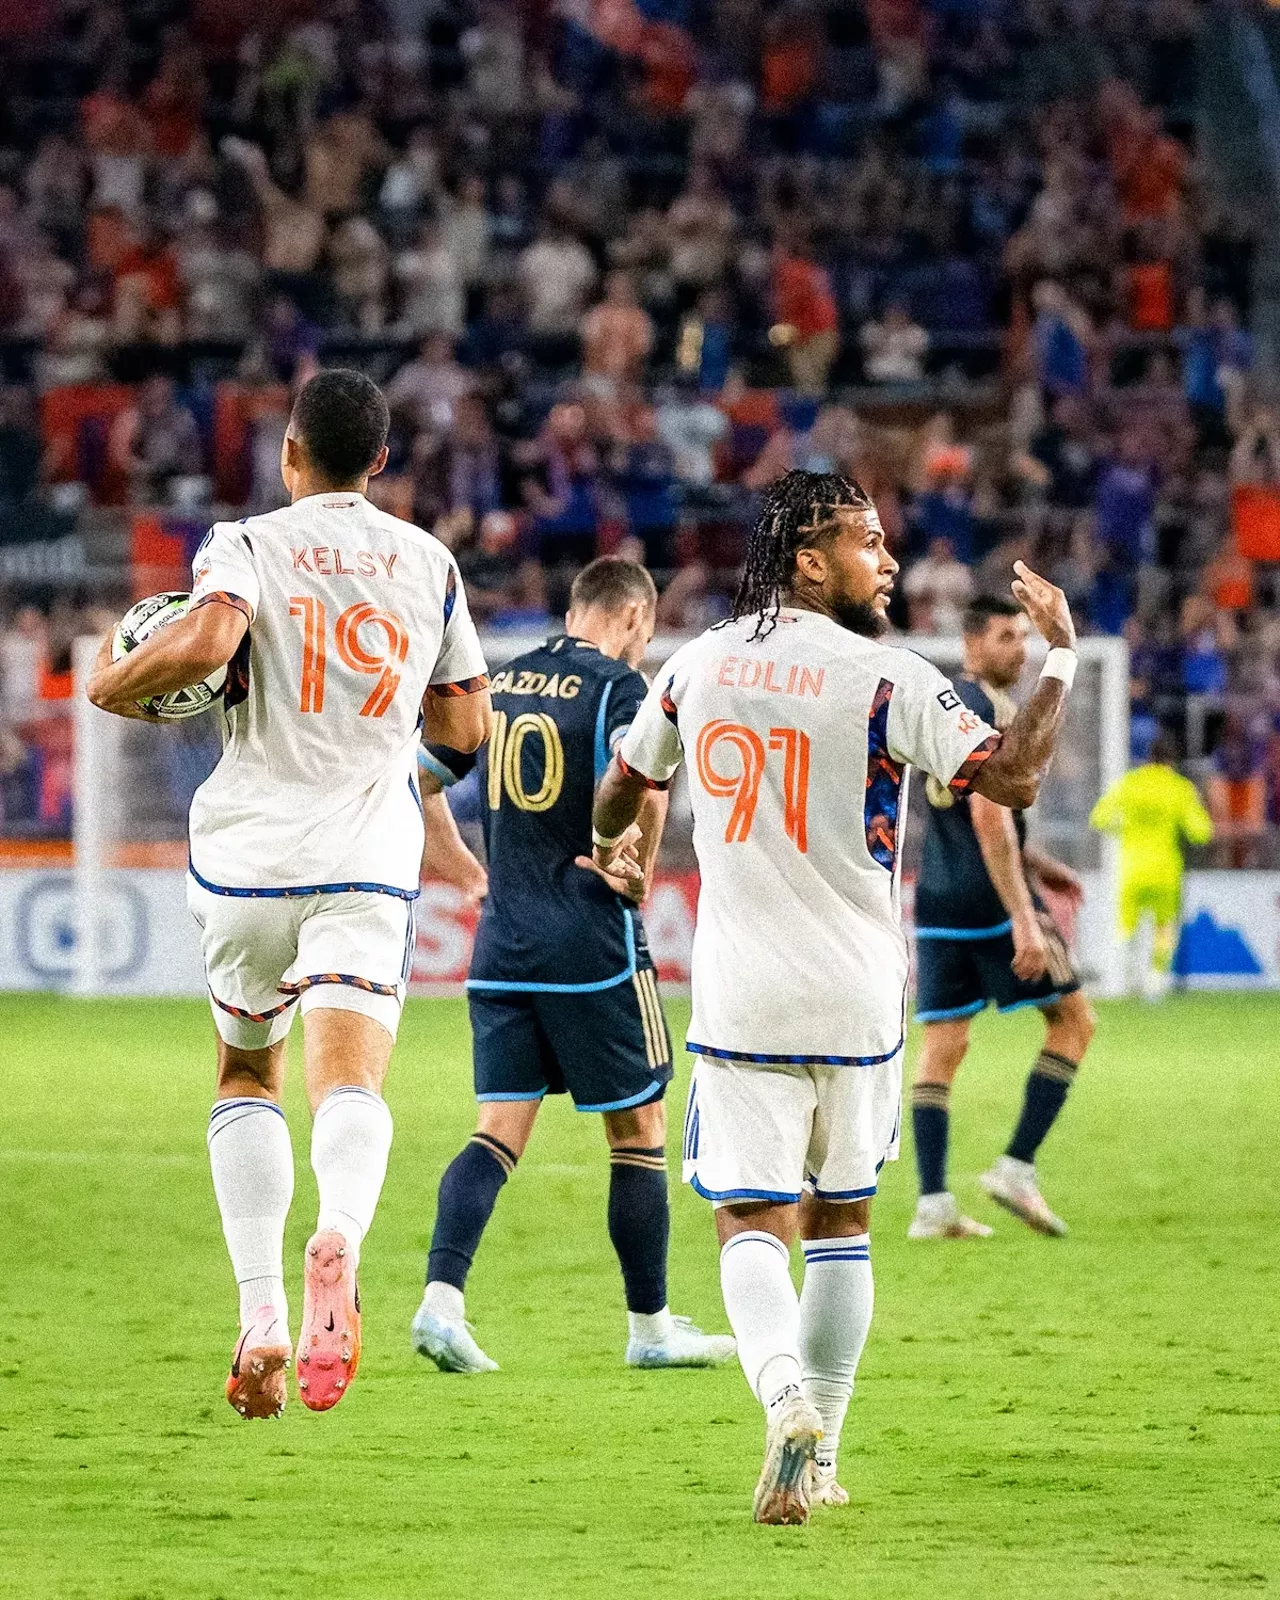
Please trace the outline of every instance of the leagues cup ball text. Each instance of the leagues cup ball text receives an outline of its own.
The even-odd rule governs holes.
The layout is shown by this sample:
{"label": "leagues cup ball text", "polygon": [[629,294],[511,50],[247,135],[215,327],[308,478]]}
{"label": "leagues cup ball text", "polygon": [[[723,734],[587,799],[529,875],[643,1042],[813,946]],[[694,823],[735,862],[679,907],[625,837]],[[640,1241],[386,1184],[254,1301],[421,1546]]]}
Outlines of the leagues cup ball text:
{"label": "leagues cup ball text", "polygon": [[[120,621],[112,639],[112,659],[118,661],[155,633],[186,615],[190,604],[190,595],[182,592],[165,592],[137,602]],[[227,676],[226,667],[221,667],[201,682],[138,702],[141,708],[164,720],[180,720],[201,714],[210,708],[222,692]]]}

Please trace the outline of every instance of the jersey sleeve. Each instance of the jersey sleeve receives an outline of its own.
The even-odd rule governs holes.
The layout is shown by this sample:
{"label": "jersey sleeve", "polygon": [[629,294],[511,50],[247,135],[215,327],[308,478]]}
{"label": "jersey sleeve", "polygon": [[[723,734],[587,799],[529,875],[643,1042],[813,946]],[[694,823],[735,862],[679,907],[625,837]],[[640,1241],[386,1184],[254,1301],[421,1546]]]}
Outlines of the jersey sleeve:
{"label": "jersey sleeve", "polygon": [[649,686],[640,672],[633,671],[611,682],[605,710],[603,732],[605,747],[609,754],[613,754],[634,722],[648,694]]}
{"label": "jersey sleeve", "polygon": [[930,663],[911,652],[903,651],[904,661],[893,681],[883,680],[872,711],[873,722],[887,692],[887,749],[893,760],[916,766],[958,795],[967,794],[983,763],[999,748],[1001,736],[984,717],[967,704],[955,687]]}
{"label": "jersey sleeve", "polygon": [[444,627],[441,646],[435,667],[429,680],[431,693],[441,696],[471,694],[487,688],[488,682],[485,659],[475,627],[470,615],[462,582],[454,562],[450,558],[444,601]]}
{"label": "jersey sleeve", "polygon": [[1214,829],[1210,815],[1204,806],[1194,785],[1189,779],[1182,779],[1185,785],[1180,820],[1181,831],[1188,842],[1194,845],[1206,845],[1213,839]]}
{"label": "jersey sleeve", "polygon": [[240,524],[215,524],[200,545],[192,562],[193,583],[190,610],[215,601],[231,605],[240,610],[252,622],[260,602],[260,586],[250,540]]}
{"label": "jersey sleeve", "polygon": [[687,677],[678,651],[659,673],[647,691],[617,749],[616,756],[623,773],[639,778],[652,788],[667,788],[683,757],[683,745],[678,724],[679,704]]}
{"label": "jersey sleeve", "polygon": [[1103,794],[1094,805],[1089,818],[1089,825],[1093,830],[1101,832],[1119,832],[1124,825],[1124,791],[1127,781],[1123,778],[1115,781]]}

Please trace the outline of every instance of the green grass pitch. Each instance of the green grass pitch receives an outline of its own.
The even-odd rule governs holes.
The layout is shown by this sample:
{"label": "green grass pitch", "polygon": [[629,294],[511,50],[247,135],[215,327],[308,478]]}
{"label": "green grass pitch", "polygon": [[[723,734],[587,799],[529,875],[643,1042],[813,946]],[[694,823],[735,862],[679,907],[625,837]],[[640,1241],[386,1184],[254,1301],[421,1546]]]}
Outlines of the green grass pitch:
{"label": "green grass pitch", "polygon": [[[383,1204],[364,1258],[365,1343],[359,1382],[335,1413],[314,1417],[293,1400],[281,1422],[245,1425],[221,1398],[236,1311],[204,1154],[212,1028],[199,1003],[96,1003],[0,996],[0,1218],[0,1595],[6,1600],[253,1600],[321,1596],[350,1600],[500,1595],[515,1600],[786,1600],[873,1595],[892,1600],[1099,1600],[1280,1592],[1280,1291],[1276,1169],[1280,1000],[1263,996],[1180,998],[1157,1010],[1104,1004],[1095,1048],[1041,1163],[1047,1194],[1073,1224],[1068,1241],[1043,1241],[985,1204],[973,1178],[1006,1137],[1039,1030],[1031,1017],[981,1021],[955,1097],[954,1179],[963,1201],[998,1227],[991,1242],[909,1246],[903,1237],[914,1196],[909,1160],[887,1172],[872,1224],[878,1307],[845,1437],[842,1476],[854,1499],[848,1511],[819,1511],[808,1529],[757,1530],[748,1519],[763,1427],[739,1372],[633,1374],[624,1369],[621,1291],[604,1224],[607,1167],[599,1124],[553,1102],[499,1208],[473,1277],[469,1308],[502,1373],[473,1379],[437,1375],[407,1345],[440,1170],[471,1128],[466,1016],[460,1002],[411,1002],[388,1089],[398,1129]],[[710,1211],[686,1190],[674,1195],[673,1306],[723,1329]],[[301,1248],[315,1213],[302,1099],[295,1081],[287,1101],[300,1172],[287,1256],[296,1331]],[[672,1096],[672,1161],[678,1149],[680,1086]]]}

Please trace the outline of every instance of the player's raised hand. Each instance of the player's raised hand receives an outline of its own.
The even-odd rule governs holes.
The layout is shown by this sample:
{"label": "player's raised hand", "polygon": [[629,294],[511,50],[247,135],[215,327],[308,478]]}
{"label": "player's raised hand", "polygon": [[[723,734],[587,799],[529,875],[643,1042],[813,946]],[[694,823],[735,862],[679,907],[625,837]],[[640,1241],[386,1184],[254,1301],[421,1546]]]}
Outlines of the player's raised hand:
{"label": "player's raised hand", "polygon": [[1023,606],[1036,629],[1051,647],[1076,648],[1076,634],[1068,603],[1063,591],[1034,572],[1021,560],[1014,563],[1016,576],[1011,586],[1014,597]]}

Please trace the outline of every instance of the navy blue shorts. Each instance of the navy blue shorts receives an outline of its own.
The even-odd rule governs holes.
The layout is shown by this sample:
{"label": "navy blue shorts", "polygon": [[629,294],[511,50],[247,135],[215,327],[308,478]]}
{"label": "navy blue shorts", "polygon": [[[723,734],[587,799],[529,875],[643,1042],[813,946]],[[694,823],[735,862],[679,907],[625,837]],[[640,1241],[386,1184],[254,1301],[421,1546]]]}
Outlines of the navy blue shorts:
{"label": "navy blue shorts", "polygon": [[548,1094],[569,1093],[577,1110],[587,1112],[619,1110],[660,1098],[673,1075],[672,1050],[653,968],[648,965],[620,983],[592,992],[469,991],[476,1096],[479,1101],[537,1100]]}
{"label": "navy blue shorts", "polygon": [[916,940],[916,1020],[922,1022],[956,1020],[974,1015],[993,1002],[1001,1013],[1028,1007],[1043,1007],[1078,989],[1080,984],[1060,932],[1044,912],[1039,914],[1049,948],[1047,972],[1035,983],[1024,982],[1013,973],[1014,942],[1010,931],[974,939],[968,930],[934,930]]}

